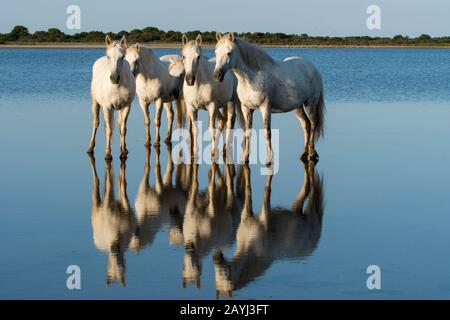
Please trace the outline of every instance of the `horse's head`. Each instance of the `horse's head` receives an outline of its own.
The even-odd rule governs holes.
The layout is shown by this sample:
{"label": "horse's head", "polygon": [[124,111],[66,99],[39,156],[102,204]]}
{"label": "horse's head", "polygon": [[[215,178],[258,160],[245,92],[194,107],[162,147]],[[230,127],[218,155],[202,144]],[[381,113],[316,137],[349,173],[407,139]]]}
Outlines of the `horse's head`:
{"label": "horse's head", "polygon": [[126,51],[126,39],[124,35],[120,41],[112,41],[108,34],[105,39],[106,45],[106,55],[108,59],[108,62],[110,70],[110,79],[113,84],[118,84],[120,80],[120,76]]}
{"label": "horse's head", "polygon": [[181,77],[185,74],[185,70],[183,61],[182,57],[180,57],[170,63],[168,67],[169,74],[174,77],[180,78]]}
{"label": "horse's head", "polygon": [[111,245],[108,261],[108,266],[106,282],[108,288],[112,283],[120,281],[123,287],[127,286],[126,285],[125,272],[125,268],[124,251],[119,242],[117,241]]}
{"label": "horse's head", "polygon": [[132,72],[134,76],[136,76],[138,71],[138,67],[140,59],[141,53],[141,47],[139,43],[130,46],[126,49],[126,53],[125,58],[129,64]]}
{"label": "horse's head", "polygon": [[235,38],[233,33],[229,33],[224,36],[217,32],[216,35],[217,43],[215,48],[216,62],[213,76],[216,81],[222,82],[227,71],[235,66],[236,60],[236,50]]}
{"label": "horse's head", "polygon": [[182,53],[182,57],[185,71],[186,75],[186,83],[190,86],[194,85],[200,59],[201,55],[201,49],[202,39],[201,35],[198,35],[195,41],[189,41],[186,35],[183,35],[182,40],[183,46]]}
{"label": "horse's head", "polygon": [[217,300],[221,295],[226,297],[231,298],[234,287],[234,285],[231,280],[229,263],[225,259],[221,250],[217,250],[213,257],[215,268],[216,297]]}

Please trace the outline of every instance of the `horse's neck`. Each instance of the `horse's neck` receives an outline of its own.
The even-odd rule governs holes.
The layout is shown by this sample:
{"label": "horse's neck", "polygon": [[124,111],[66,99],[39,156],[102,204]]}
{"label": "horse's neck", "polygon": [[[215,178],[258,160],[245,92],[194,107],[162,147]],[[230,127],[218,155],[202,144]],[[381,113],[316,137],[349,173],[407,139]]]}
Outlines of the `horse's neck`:
{"label": "horse's neck", "polygon": [[153,78],[158,76],[161,70],[161,66],[162,62],[158,59],[152,50],[153,49],[145,48],[142,53],[142,57],[143,63],[140,64],[141,71],[145,74],[145,76],[149,78]]}
{"label": "horse's neck", "polygon": [[238,82],[247,83],[248,83],[252,82],[255,77],[256,73],[256,72],[245,63],[240,55],[239,54],[235,67],[232,69],[235,74],[237,79],[238,79]]}

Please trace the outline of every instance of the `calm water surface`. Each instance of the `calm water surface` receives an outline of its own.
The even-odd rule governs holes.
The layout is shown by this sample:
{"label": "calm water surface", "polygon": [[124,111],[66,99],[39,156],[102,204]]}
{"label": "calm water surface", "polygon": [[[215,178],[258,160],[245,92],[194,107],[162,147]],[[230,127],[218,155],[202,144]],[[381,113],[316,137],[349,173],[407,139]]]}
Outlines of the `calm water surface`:
{"label": "calm water surface", "polygon": [[[317,145],[322,160],[315,166],[305,166],[298,160],[303,144],[302,132],[293,114],[275,115],[272,126],[280,129],[279,172],[271,178],[260,175],[260,166],[190,166],[173,164],[164,145],[159,150],[144,148],[144,130],[142,114],[136,100],[129,118],[127,143],[130,154],[125,166],[120,164],[117,131],[113,148],[114,160],[110,165],[103,160],[104,134],[99,130],[95,160],[85,155],[91,128],[89,85],[92,64],[104,51],[90,49],[1,49],[0,55],[0,141],[2,145],[0,203],[0,298],[65,298],[215,299],[216,295],[238,299],[298,299],[321,298],[357,299],[450,298],[450,125],[450,49],[270,49],[270,53],[279,60],[292,55],[301,55],[313,61],[321,70],[325,82],[327,109],[327,136]],[[379,265],[382,273],[382,290],[368,290],[366,269],[369,265]],[[81,290],[68,291],[66,267],[77,264],[82,270]],[[177,53],[177,50],[157,50],[158,54]],[[260,127],[261,118],[257,113],[254,125]],[[199,117],[206,122],[205,111]]]}

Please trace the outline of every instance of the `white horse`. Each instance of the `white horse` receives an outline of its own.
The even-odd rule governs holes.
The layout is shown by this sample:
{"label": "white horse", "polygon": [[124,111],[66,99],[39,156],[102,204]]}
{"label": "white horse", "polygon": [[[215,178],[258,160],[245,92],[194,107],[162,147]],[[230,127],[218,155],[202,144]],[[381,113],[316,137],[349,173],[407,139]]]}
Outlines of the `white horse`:
{"label": "white horse", "polygon": [[113,171],[111,161],[106,161],[105,189],[103,199],[100,196],[99,186],[100,184],[96,169],[94,156],[90,156],[90,162],[93,178],[92,202],[91,217],[94,244],[100,250],[108,253],[108,258],[107,277],[106,282],[107,286],[114,282],[121,282],[124,287],[126,285],[125,276],[125,253],[129,246],[135,226],[135,220],[134,215],[129,203],[126,190],[125,161],[121,162],[120,172],[118,181],[119,191],[119,196],[116,201],[114,191]]}
{"label": "white horse", "polygon": [[160,141],[160,123],[163,104],[167,112],[168,126],[165,142],[170,144],[171,138],[174,115],[172,107],[172,101],[176,100],[177,116],[177,127],[182,127],[184,124],[186,113],[182,95],[183,79],[180,77],[174,77],[168,73],[168,64],[179,56],[173,55],[167,55],[160,58],[156,56],[151,48],[142,47],[138,42],[128,48],[126,54],[126,59],[129,63],[132,71],[136,78],[136,89],[139,103],[144,114],[144,121],[146,128],[146,138],[145,145],[150,147],[151,143],[150,129],[149,110],[148,108],[149,104],[154,103],[156,107],[156,113],[154,122],[155,126],[155,145],[159,145]]}
{"label": "white horse", "polygon": [[[172,181],[174,166],[171,156],[171,148],[168,143],[167,160],[164,176],[161,175],[160,152],[159,148],[155,148],[156,156],[154,169],[155,183],[154,187],[150,185],[150,147],[146,151],[146,159],[144,171],[144,175],[140,184],[135,203],[135,207],[137,220],[137,226],[130,247],[133,250],[138,251],[144,247],[152,244],[155,237],[163,225],[169,224],[169,240],[171,244],[175,244],[182,243],[182,239],[181,222],[181,216],[185,209],[187,198],[185,190],[173,185]],[[177,175],[179,170],[183,170],[185,166],[177,166]]]}
{"label": "white horse", "polygon": [[[209,114],[209,124],[208,126],[211,137],[211,155],[214,159],[216,155],[216,141],[215,122],[217,115],[219,118],[219,129],[223,128],[226,121],[227,134],[224,150],[232,145],[231,140],[231,129],[233,129],[235,120],[235,112],[238,101],[236,91],[237,81],[233,74],[229,74],[223,78],[221,84],[213,80],[214,61],[210,61],[202,55],[202,38],[199,34],[195,41],[189,41],[186,35],[183,35],[182,40],[183,45],[182,54],[182,59],[184,70],[180,70],[180,64],[170,70],[171,74],[176,75],[185,74],[185,80],[183,86],[183,93],[187,108],[188,115],[192,126],[193,144],[193,156],[196,157],[198,152],[198,140],[197,113],[199,109],[207,110]],[[218,110],[223,107],[226,111],[223,116]]]}
{"label": "white horse", "polygon": [[135,95],[136,88],[135,81],[128,62],[124,60],[126,49],[126,39],[124,35],[119,42],[111,40],[107,34],[106,39],[106,56],[101,57],[94,63],[91,87],[93,122],[93,131],[89,147],[87,153],[93,153],[95,145],[95,138],[97,129],[99,125],[99,114],[100,106],[102,107],[105,124],[106,138],[105,159],[111,159],[111,139],[114,127],[114,111],[118,111],[118,126],[120,130],[121,142],[121,159],[126,158],[128,151],[126,147],[125,138],[127,129],[126,125],[131,105]]}
{"label": "white horse", "polygon": [[304,166],[304,179],[303,184],[291,209],[272,208],[270,202],[272,176],[268,174],[264,191],[263,202],[260,214],[254,215],[252,205],[252,194],[250,176],[250,169],[248,165],[243,166],[243,172],[244,205],[241,215],[241,219],[236,236],[236,248],[231,260],[226,259],[219,249],[213,257],[215,267],[216,299],[221,295],[231,297],[233,291],[244,287],[267,271],[274,261],[285,259],[293,259],[302,260],[311,255],[318,246],[321,234],[324,209],[324,201],[323,180],[315,170],[313,161],[308,161]]}
{"label": "white horse", "polygon": [[305,150],[301,158],[306,161],[309,155],[310,159],[318,161],[318,155],[315,149],[315,142],[323,133],[325,107],[324,103],[322,77],[318,70],[309,62],[299,57],[292,57],[281,62],[276,62],[262,49],[234,36],[232,32],[222,37],[221,33],[216,33],[217,43],[215,50],[216,58],[216,64],[213,77],[218,81],[222,81],[229,70],[233,71],[238,80],[237,93],[242,106],[246,131],[245,144],[245,161],[248,162],[250,149],[250,138],[252,123],[253,111],[257,109],[261,111],[268,147],[268,162],[270,166],[272,159],[271,132],[271,113],[277,113],[294,111],[304,130]]}
{"label": "white horse", "polygon": [[213,249],[230,247],[234,241],[237,227],[239,223],[239,214],[242,208],[241,201],[235,196],[233,186],[234,164],[225,165],[225,179],[222,175],[217,164],[213,163],[209,169],[208,187],[206,192],[199,192],[198,175],[198,164],[191,165],[193,168],[192,185],[189,193],[182,227],[185,250],[182,273],[183,287],[190,283],[195,283],[198,288],[200,287],[200,282],[203,258]]}

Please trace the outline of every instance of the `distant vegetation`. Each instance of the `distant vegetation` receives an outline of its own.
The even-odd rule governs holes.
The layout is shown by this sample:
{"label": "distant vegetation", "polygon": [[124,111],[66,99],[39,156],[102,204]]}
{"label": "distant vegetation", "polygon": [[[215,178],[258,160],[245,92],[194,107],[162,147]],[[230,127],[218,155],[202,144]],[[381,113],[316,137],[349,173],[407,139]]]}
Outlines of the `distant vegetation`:
{"label": "distant vegetation", "polygon": [[[94,44],[103,43],[106,34],[118,39],[124,34],[129,42],[154,43],[178,43],[181,41],[182,33],[177,31],[164,31],[154,27],[147,27],[143,29],[134,29],[130,31],[121,31],[117,33],[105,33],[100,31],[82,32],[71,35],[67,34],[56,28],[51,28],[46,31],[37,31],[31,34],[26,26],[16,26],[8,33],[4,34],[0,34],[0,44],[44,44],[48,43],[65,44],[75,43],[80,44]],[[407,36],[397,35],[392,38],[384,37],[355,36],[341,37],[309,36],[305,34],[263,33],[262,32],[248,33],[237,33],[238,36],[249,41],[265,45],[300,46],[450,46],[450,37],[434,37],[424,34],[416,38],[410,38]],[[193,38],[198,34],[202,34],[204,43],[215,43],[215,32],[211,31],[203,32],[195,30],[187,33],[188,37]]]}

